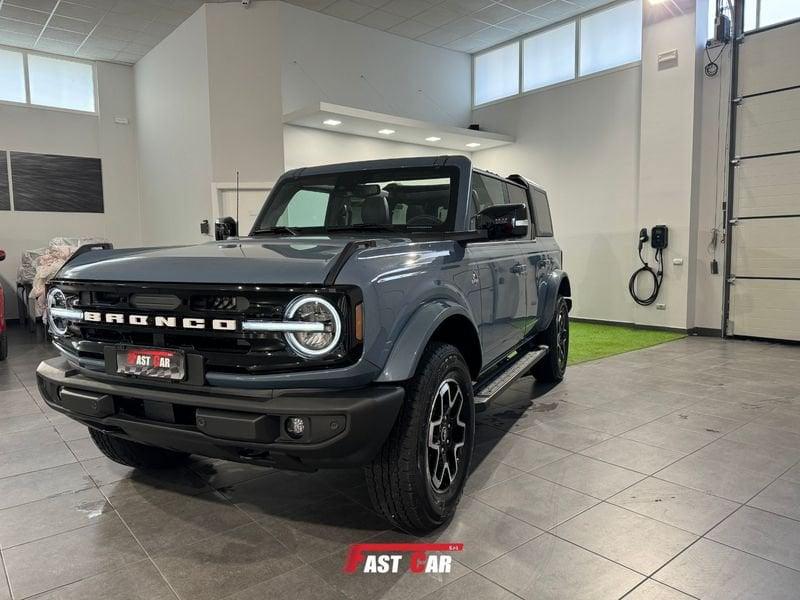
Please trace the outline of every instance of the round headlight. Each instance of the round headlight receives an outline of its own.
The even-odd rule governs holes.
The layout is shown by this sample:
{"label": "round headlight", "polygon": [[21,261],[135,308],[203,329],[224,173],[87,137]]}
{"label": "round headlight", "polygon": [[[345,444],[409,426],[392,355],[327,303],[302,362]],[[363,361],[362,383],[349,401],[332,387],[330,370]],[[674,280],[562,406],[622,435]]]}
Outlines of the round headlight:
{"label": "round headlight", "polygon": [[327,354],[337,346],[341,336],[341,319],[336,309],[328,300],[315,296],[302,296],[292,301],[288,306],[285,313],[285,320],[290,321],[298,321],[310,323],[320,323],[323,327],[321,331],[298,332],[287,332],[285,336],[287,341],[294,351],[303,356],[310,357],[318,357]]}
{"label": "round headlight", "polygon": [[60,309],[65,310],[68,308],[67,303],[67,299],[64,293],[58,288],[54,288],[49,291],[47,298],[48,318],[50,326],[52,332],[58,335],[65,335],[68,328],[68,321],[56,315]]}

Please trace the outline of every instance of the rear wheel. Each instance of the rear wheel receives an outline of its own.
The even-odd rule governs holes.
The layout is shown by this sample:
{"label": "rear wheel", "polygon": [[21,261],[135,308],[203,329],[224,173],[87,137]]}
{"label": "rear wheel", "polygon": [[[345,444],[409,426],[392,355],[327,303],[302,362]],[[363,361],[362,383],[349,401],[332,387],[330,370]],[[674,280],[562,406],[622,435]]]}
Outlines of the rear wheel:
{"label": "rear wheel", "polygon": [[113,436],[93,428],[89,429],[91,438],[100,451],[108,458],[118,463],[135,468],[148,469],[161,469],[173,467],[185,461],[187,454],[146,445]]}
{"label": "rear wheel", "polygon": [[539,340],[549,348],[548,354],[533,366],[532,373],[537,380],[545,382],[558,382],[563,380],[568,360],[569,346],[569,308],[565,297],[558,295],[556,302],[555,313],[548,328],[541,335]]}
{"label": "rear wheel", "polygon": [[392,432],[372,464],[365,469],[369,493],[375,508],[397,527],[411,533],[424,534],[442,525],[450,519],[460,499],[469,469],[474,439],[474,402],[469,371],[460,352],[452,344],[432,343],[423,355],[414,378],[406,385],[406,397]]}

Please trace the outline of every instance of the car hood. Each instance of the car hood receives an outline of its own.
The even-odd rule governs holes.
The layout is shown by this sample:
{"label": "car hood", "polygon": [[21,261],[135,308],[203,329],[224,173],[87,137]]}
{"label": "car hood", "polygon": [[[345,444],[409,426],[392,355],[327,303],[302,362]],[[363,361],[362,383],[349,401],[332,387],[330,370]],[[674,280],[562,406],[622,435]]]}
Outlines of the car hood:
{"label": "car hood", "polygon": [[[247,238],[189,246],[92,251],[76,257],[63,268],[56,278],[66,280],[165,283],[254,284],[321,284],[334,266],[335,261],[345,247],[353,238],[298,236],[293,237]],[[376,246],[389,245],[401,241],[377,239]]]}

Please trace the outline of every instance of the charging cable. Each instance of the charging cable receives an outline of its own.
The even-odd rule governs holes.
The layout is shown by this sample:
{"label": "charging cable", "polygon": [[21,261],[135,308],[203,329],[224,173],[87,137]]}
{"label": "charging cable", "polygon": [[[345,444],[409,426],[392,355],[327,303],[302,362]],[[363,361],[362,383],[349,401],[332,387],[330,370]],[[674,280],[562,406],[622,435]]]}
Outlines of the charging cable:
{"label": "charging cable", "polygon": [[[643,256],[643,249],[645,244],[649,239],[647,228],[640,231],[638,251],[640,260],[643,266],[636,270],[632,275],[629,281],[629,293],[636,303],[642,306],[648,306],[653,304],[658,297],[663,280],[663,249],[658,247],[655,251],[654,257],[657,269],[650,266]],[[637,283],[639,276],[644,273],[649,274],[653,282],[653,289],[651,294],[647,297],[643,298],[638,295],[637,288]]]}

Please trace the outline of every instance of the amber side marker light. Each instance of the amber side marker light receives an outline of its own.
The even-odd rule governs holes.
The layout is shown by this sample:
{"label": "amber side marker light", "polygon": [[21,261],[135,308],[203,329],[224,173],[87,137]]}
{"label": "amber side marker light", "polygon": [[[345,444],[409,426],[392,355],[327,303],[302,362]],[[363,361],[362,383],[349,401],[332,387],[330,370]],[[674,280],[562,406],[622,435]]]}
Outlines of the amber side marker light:
{"label": "amber side marker light", "polygon": [[357,341],[362,342],[363,340],[363,303],[358,303],[355,308],[355,337]]}

